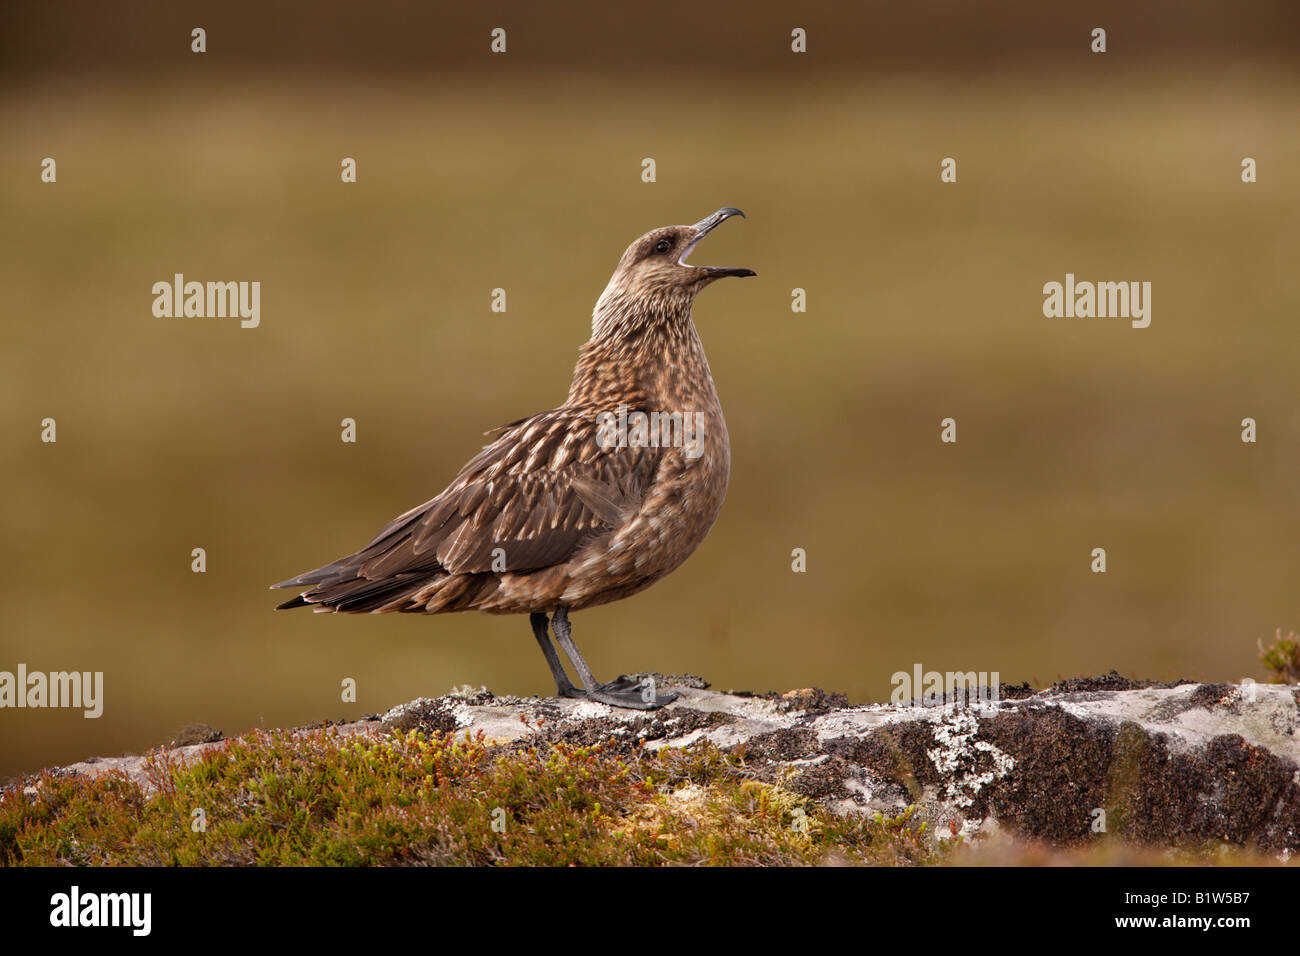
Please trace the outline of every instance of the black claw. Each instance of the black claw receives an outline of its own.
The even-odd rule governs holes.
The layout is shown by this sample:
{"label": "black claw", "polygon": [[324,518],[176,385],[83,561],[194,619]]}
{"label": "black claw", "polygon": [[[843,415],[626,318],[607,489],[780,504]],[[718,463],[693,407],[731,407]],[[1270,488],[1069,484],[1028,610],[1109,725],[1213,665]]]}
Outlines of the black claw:
{"label": "black claw", "polygon": [[626,675],[621,675],[612,681],[600,685],[599,690],[607,692],[617,692],[641,687],[641,682]]}
{"label": "black claw", "polygon": [[652,700],[645,700],[640,684],[633,684],[631,688],[610,689],[615,682],[611,682],[587,693],[588,699],[595,700],[609,705],[628,709],[653,710],[665,706],[678,698],[677,693],[655,694]]}

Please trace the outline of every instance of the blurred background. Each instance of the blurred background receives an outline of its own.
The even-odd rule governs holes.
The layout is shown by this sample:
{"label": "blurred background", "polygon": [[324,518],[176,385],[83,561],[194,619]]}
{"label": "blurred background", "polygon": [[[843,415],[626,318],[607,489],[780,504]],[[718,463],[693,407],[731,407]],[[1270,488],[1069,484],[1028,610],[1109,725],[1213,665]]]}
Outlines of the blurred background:
{"label": "blurred background", "polygon": [[[1255,641],[1300,624],[1297,587],[1300,307],[1300,10],[1292,3],[979,3],[750,4],[542,5],[135,3],[128,10],[58,1],[0,10],[0,528],[7,555],[0,581],[0,669],[104,671],[104,716],[88,721],[77,711],[0,710],[0,777],[95,755],[143,751],[197,720],[231,733],[365,714],[466,683],[516,695],[554,690],[524,617],[276,614],[270,584],[360,548],[389,518],[437,494],[495,426],[562,403],[594,303],[624,247],[642,232],[736,204],[749,215],[715,232],[694,261],[753,267],[760,278],[710,287],[694,309],[731,429],[734,465],[728,501],[708,540],[679,572],[637,597],[575,616],[575,638],[600,677],[640,670],[699,673],[724,690],[825,686],[857,702],[887,699],[895,670],[980,670],[1035,684],[1112,669],[1145,678],[1262,679]],[[1151,281],[1153,323],[1043,317],[1042,285],[1070,273],[1094,281]],[[155,318],[151,286],[180,272],[189,279],[261,281],[261,321]],[[939,442],[940,419],[956,418],[958,443]],[[507,29],[507,54],[489,53],[491,29]],[[1090,573],[1092,548],[1107,548],[1108,573]],[[356,158],[358,183],[340,182],[341,158]],[[57,419],[57,445],[39,441],[43,418]],[[808,53],[790,52],[792,28],[807,29]],[[1258,444],[1240,442],[1245,416],[1258,420]],[[57,184],[40,182],[42,158],[57,159]],[[1088,52],[1096,26],[1107,29],[1107,54]],[[956,158],[958,182],[940,183],[942,158]],[[340,442],[342,418],[358,421],[357,444]],[[207,30],[207,53],[189,52],[193,27]],[[207,549],[207,573],[190,572],[192,548]],[[807,549],[807,573],[791,573],[791,549]],[[1258,160],[1258,183],[1240,181],[1245,156]],[[495,287],[507,289],[508,312],[489,311]],[[791,313],[793,288],[807,289],[807,313]],[[343,678],[357,680],[357,703],[340,702]],[[657,160],[657,183],[641,182],[642,158]]]}

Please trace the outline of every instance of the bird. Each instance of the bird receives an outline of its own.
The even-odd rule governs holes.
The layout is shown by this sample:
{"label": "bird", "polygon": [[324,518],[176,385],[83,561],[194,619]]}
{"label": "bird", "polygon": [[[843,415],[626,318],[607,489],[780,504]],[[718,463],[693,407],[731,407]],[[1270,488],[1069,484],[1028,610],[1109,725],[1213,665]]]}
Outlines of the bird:
{"label": "bird", "polygon": [[[440,494],[393,519],[357,552],[270,587],[301,590],[276,610],[306,607],[333,613],[440,613],[473,610],[499,614],[526,613],[561,697],[590,700],[622,708],[653,710],[676,700],[676,693],[659,693],[652,679],[597,681],[573,640],[569,614],[638,594],[680,566],[701,544],[720,513],[730,477],[730,441],[714,381],[691,311],[698,293],[720,278],[756,276],[752,269],[693,265],[686,260],[700,241],[724,221],[745,214],[728,205],[694,224],[653,229],[629,244],[593,309],[590,339],[581,347],[567,398],[560,406],[485,432],[494,439],[472,458]],[[554,647],[564,650],[580,682],[571,681]]]}

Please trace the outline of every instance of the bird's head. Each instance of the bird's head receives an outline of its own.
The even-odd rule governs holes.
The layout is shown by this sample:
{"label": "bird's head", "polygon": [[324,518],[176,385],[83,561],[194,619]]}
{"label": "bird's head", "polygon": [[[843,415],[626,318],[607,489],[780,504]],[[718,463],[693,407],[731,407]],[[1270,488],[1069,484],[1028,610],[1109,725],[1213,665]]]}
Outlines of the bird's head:
{"label": "bird's head", "polygon": [[695,296],[707,285],[718,279],[729,276],[744,277],[757,275],[752,269],[744,268],[694,265],[685,261],[701,240],[726,219],[745,214],[735,207],[724,207],[694,225],[667,226],[650,231],[633,242],[624,253],[601,299],[604,306],[637,304],[656,311],[661,308],[672,310],[688,309]]}

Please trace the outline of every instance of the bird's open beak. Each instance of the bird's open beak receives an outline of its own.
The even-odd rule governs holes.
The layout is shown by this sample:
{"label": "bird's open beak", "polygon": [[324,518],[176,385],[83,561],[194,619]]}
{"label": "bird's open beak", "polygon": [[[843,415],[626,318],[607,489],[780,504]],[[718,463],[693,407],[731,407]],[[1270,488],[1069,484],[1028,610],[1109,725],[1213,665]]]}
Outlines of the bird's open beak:
{"label": "bird's open beak", "polygon": [[758,275],[752,270],[745,268],[698,266],[692,266],[685,261],[700,240],[725,220],[734,216],[744,217],[744,212],[734,207],[724,207],[692,226],[697,233],[680,258],[678,264],[703,271],[711,279],[731,276],[742,277]]}

